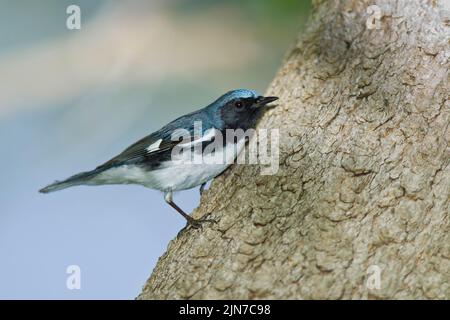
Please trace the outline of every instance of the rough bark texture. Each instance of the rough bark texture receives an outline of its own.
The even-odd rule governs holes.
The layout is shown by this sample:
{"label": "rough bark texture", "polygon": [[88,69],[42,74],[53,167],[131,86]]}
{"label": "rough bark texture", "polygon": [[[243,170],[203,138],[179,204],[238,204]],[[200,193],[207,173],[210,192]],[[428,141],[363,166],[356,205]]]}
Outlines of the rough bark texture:
{"label": "rough bark texture", "polygon": [[[281,97],[280,104],[263,117],[259,128],[280,128],[280,170],[275,176],[262,176],[258,166],[235,166],[214,181],[193,216],[199,217],[208,212],[221,222],[215,225],[207,225],[201,230],[186,230],[170,243],[166,254],[162,256],[138,299],[220,299],[225,298],[248,299],[272,298],[276,299],[401,298],[450,298],[450,226],[449,221],[450,169],[449,38],[450,31],[448,14],[439,1],[375,1],[382,11],[381,29],[368,29],[366,8],[374,1],[315,1],[313,14],[307,29],[287,58],[267,92]],[[370,265],[381,269],[381,287],[369,289],[366,284]]]}

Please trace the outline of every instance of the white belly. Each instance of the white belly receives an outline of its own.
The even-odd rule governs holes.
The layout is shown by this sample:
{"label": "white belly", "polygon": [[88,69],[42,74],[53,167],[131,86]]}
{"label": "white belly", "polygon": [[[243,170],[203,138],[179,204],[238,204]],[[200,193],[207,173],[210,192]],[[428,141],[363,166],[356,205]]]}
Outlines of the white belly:
{"label": "white belly", "polygon": [[149,173],[150,176],[148,180],[143,183],[146,187],[166,191],[170,190],[175,191],[180,190],[189,189],[202,184],[214,178],[224,171],[229,165],[227,164],[210,164],[206,165],[196,164],[179,164],[166,168],[153,171]]}
{"label": "white belly", "polygon": [[212,161],[212,156],[204,154],[202,163],[189,163],[185,161],[170,161],[163,163],[160,169],[148,171],[143,167],[132,165],[125,165],[109,169],[101,173],[90,181],[90,184],[139,184],[149,188],[164,191],[175,191],[189,189],[202,184],[216,177],[232,164],[237,155],[241,150],[246,141],[238,142],[237,148],[232,144],[227,145],[223,150],[217,150],[213,160],[222,159],[224,161]]}

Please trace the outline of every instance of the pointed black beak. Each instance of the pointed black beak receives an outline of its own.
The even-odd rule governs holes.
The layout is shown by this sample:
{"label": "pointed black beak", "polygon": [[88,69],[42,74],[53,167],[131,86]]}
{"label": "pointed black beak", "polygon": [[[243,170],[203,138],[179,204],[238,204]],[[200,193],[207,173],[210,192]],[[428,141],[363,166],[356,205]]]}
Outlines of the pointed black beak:
{"label": "pointed black beak", "polygon": [[260,95],[257,99],[257,103],[259,107],[261,107],[266,105],[270,103],[279,99],[278,97],[272,96],[265,97],[261,96]]}

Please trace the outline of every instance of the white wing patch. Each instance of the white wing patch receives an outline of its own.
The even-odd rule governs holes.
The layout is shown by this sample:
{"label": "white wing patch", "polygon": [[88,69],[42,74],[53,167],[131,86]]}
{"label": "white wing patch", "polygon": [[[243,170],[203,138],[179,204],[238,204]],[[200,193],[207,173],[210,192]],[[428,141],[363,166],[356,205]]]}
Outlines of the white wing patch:
{"label": "white wing patch", "polygon": [[[198,144],[199,143],[206,141],[210,141],[214,136],[215,138],[216,130],[217,129],[210,129],[205,132],[205,133],[201,138],[193,141],[192,142],[184,143],[179,144],[178,146],[184,148],[192,147]],[[146,150],[149,153],[151,153],[159,150],[160,143],[164,140],[160,139],[155,142],[147,147]]]}
{"label": "white wing patch", "polygon": [[160,139],[158,140],[146,148],[147,152],[150,153],[154,152],[159,150],[159,147],[162,141],[162,139]]}
{"label": "white wing patch", "polygon": [[196,140],[187,142],[188,143],[182,143],[178,144],[178,146],[183,148],[194,147],[194,146],[206,141],[210,141],[215,137],[217,129],[213,128],[205,131],[205,132],[202,136],[202,137]]}

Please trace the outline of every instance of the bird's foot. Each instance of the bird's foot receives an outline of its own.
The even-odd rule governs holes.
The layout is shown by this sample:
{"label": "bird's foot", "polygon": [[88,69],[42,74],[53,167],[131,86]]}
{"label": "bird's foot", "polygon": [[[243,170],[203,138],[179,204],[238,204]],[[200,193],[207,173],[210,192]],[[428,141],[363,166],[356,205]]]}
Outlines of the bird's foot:
{"label": "bird's foot", "polygon": [[202,196],[204,192],[205,188],[205,187],[207,183],[206,182],[202,184],[199,189],[200,196]]}
{"label": "bird's foot", "polygon": [[186,227],[190,226],[195,229],[199,229],[202,228],[204,222],[205,223],[212,223],[214,224],[218,222],[217,220],[213,219],[199,218],[201,219],[195,219],[191,217],[190,216],[188,220],[187,218],[187,225]]}

